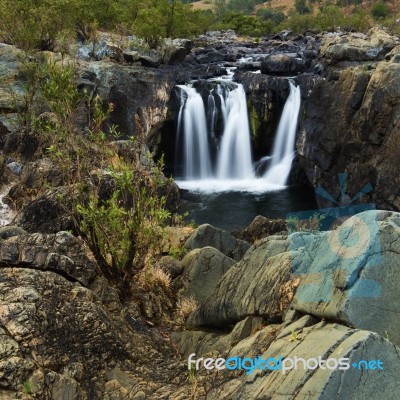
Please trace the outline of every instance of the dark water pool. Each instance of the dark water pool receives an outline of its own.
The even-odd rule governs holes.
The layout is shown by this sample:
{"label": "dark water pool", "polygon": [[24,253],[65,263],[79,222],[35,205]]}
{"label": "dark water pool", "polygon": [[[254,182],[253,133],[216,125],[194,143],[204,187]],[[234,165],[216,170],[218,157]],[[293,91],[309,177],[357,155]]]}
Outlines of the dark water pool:
{"label": "dark water pool", "polygon": [[212,193],[196,192],[185,190],[181,190],[181,212],[189,212],[188,221],[192,220],[199,224],[207,223],[220,228],[228,230],[236,230],[246,227],[257,215],[261,215],[272,218],[285,218],[288,213],[300,211],[317,209],[313,190],[308,188],[296,188],[292,187],[276,191],[261,193],[239,192],[226,192]]}

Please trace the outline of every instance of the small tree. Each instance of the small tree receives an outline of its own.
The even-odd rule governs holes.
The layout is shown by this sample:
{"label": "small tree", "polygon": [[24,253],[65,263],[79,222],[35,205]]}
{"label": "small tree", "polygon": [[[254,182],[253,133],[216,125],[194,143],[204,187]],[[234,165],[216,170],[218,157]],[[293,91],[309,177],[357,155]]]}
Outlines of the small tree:
{"label": "small tree", "polygon": [[[60,203],[71,216],[77,233],[85,240],[106,276],[118,283],[127,282],[143,267],[148,253],[160,243],[163,233],[163,228],[169,220],[170,214],[165,208],[166,198],[159,195],[161,186],[166,183],[162,173],[162,162],[150,168],[143,168],[141,150],[142,144],[139,139],[132,140],[129,145],[131,150],[129,159],[125,159],[118,154],[118,148],[109,145],[109,139],[118,135],[113,127],[107,133],[103,127],[113,108],[110,104],[105,110],[98,96],[92,97],[84,93],[79,93],[76,86],[76,74],[73,66],[51,61],[41,66],[41,79],[39,83],[41,105],[47,109],[52,118],[36,118],[34,126],[37,132],[41,134],[48,145],[47,152],[64,176],[65,188],[64,194],[59,196]],[[86,132],[76,131],[75,119],[78,106],[86,103],[89,114],[89,124]],[[152,161],[148,158],[146,165],[152,165]]]}

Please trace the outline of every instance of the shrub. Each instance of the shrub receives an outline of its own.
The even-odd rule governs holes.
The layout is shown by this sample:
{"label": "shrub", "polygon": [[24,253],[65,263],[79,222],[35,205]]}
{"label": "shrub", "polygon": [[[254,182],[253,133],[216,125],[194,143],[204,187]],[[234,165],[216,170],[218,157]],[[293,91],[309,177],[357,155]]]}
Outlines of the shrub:
{"label": "shrub", "polygon": [[[123,281],[128,282],[144,267],[147,256],[161,241],[164,226],[169,220],[170,214],[165,207],[165,197],[159,196],[160,188],[163,184],[162,161],[150,169],[141,167],[143,156],[140,138],[131,141],[132,160],[125,160],[117,155],[117,150],[108,144],[108,139],[117,136],[113,128],[106,132],[103,127],[112,109],[112,105],[105,108],[98,97],[92,98],[83,93],[79,93],[76,84],[76,74],[73,65],[49,61],[42,65],[36,64],[41,72],[32,78],[41,77],[37,83],[40,94],[39,102],[53,117],[49,119],[31,117],[34,121],[31,125],[47,144],[48,154],[63,174],[66,188],[65,195],[59,197],[60,204],[73,219],[76,231],[85,241],[93,253],[105,275],[116,282]],[[90,121],[86,132],[77,132],[75,125],[75,118],[78,106],[85,102],[90,112]],[[110,188],[105,195],[104,187]],[[151,165],[151,161],[147,160],[146,165]]]}
{"label": "shrub", "polygon": [[386,17],[389,15],[390,11],[389,7],[382,1],[377,1],[379,2],[375,3],[372,9],[372,13],[373,17],[377,19]]}

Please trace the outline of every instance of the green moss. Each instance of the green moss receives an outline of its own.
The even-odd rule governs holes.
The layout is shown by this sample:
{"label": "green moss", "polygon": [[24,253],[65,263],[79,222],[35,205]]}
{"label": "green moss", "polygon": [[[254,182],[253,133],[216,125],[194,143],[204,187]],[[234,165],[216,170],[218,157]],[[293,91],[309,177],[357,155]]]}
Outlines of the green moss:
{"label": "green moss", "polygon": [[259,127],[260,125],[258,116],[255,108],[253,104],[249,101],[248,103],[249,117],[250,121],[250,125],[252,133],[254,139],[257,140],[257,139],[259,132]]}

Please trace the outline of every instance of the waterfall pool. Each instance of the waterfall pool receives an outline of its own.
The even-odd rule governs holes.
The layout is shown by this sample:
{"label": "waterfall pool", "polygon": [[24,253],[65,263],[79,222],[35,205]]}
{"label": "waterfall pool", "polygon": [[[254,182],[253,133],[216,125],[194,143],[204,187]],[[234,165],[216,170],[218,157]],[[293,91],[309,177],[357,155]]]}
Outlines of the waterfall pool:
{"label": "waterfall pool", "polygon": [[202,191],[197,190],[193,187],[189,190],[181,189],[181,211],[189,214],[187,218],[188,221],[192,220],[198,224],[208,223],[217,227],[228,230],[235,230],[245,228],[257,215],[261,215],[271,218],[285,218],[288,213],[292,212],[316,209],[317,207],[313,190],[309,188],[287,187],[280,190],[257,192],[229,190],[225,191],[206,191],[204,187]]}

